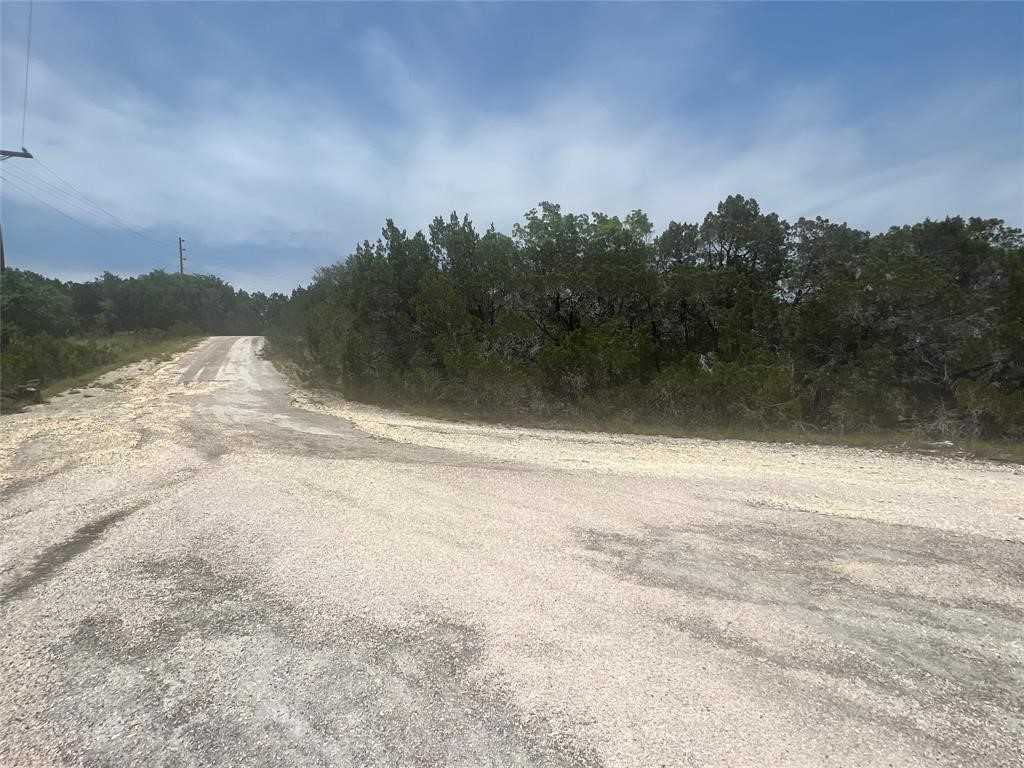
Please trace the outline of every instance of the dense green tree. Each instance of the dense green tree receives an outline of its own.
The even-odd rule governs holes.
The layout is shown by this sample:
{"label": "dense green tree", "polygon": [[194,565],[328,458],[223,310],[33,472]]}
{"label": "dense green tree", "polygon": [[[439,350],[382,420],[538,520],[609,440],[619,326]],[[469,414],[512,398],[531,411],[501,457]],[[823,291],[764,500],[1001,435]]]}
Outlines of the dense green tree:
{"label": "dense green tree", "polygon": [[1020,231],[993,220],[952,218],[896,228],[876,236],[819,218],[786,222],[743,196],[731,196],[697,224],[672,222],[659,235],[640,210],[623,217],[573,214],[548,201],[529,211],[508,237],[491,228],[480,236],[468,216],[435,217],[426,235],[409,235],[388,220],[377,243],[363,243],[346,262],[319,272],[311,288],[289,303],[300,302],[310,360],[351,395],[368,399],[443,401],[516,412],[614,415],[695,423],[815,426],[839,430],[911,428],[928,433],[1024,437],[1024,250]]}
{"label": "dense green tree", "polygon": [[56,337],[63,337],[79,329],[79,323],[72,298],[60,282],[29,271],[14,269],[5,269],[0,276],[0,330],[4,346],[18,338],[32,336],[43,332]]}

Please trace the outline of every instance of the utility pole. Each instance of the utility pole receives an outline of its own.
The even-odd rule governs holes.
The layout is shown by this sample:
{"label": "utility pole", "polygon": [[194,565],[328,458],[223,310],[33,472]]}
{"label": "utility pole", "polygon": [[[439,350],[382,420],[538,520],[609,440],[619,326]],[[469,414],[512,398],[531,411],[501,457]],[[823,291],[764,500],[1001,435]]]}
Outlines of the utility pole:
{"label": "utility pole", "polygon": [[184,256],[184,251],[186,250],[184,246],[184,240],[179,236],[178,240],[179,242],[179,271],[180,277],[183,281],[184,273],[184,261],[187,259]]}
{"label": "utility pole", "polygon": [[[0,159],[6,159],[14,157],[30,159],[34,156],[23,147],[20,151],[6,150],[0,149]],[[2,225],[0,225],[0,273],[5,269],[5,260],[3,244]]]}

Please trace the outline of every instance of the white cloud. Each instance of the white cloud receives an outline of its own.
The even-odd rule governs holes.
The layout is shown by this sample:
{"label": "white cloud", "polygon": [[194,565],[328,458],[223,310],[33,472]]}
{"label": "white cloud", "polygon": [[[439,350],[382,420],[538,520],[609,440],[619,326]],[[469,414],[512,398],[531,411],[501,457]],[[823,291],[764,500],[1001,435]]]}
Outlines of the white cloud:
{"label": "white cloud", "polygon": [[[441,85],[419,76],[383,32],[374,32],[359,45],[367,77],[395,118],[387,123],[365,119],[363,104],[336,102],[329,93],[301,93],[268,85],[240,90],[222,82],[193,82],[187,105],[172,107],[118,79],[35,60],[27,144],[48,164],[122,218],[148,228],[174,228],[212,244],[274,244],[348,251],[358,240],[375,237],[386,216],[408,229],[425,228],[434,215],[457,209],[484,226],[493,221],[504,229],[540,200],[553,200],[569,210],[623,213],[641,207],[662,227],[671,219],[696,220],[728,194],[740,191],[787,218],[820,214],[870,229],[953,213],[1000,216],[1019,226],[1024,208],[1024,140],[1008,131],[971,142],[972,128],[1006,95],[994,87],[966,98],[964,89],[951,89],[897,114],[841,121],[842,94],[827,83],[781,89],[772,103],[737,111],[737,132],[709,132],[698,114],[651,122],[630,101],[604,98],[585,83],[570,82],[511,113],[481,112]],[[4,100],[4,125],[20,121],[19,106]],[[3,193],[36,205],[11,187]],[[23,54],[5,49],[5,64]],[[915,130],[922,133],[919,143],[908,139]]]}

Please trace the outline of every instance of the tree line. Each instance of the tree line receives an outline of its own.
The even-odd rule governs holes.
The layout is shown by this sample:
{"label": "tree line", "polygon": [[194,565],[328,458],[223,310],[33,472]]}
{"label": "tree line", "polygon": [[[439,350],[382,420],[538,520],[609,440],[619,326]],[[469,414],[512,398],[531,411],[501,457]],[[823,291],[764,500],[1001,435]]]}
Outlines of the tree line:
{"label": "tree line", "polygon": [[377,242],[363,242],[345,262],[318,270],[309,288],[295,291],[270,324],[269,339],[281,351],[299,351],[308,365],[350,397],[382,403],[442,403],[493,415],[615,418],[655,424],[804,428],[835,431],[910,430],[943,436],[1024,439],[1024,236],[1000,220],[957,217],[902,226],[875,235],[818,217],[788,222],[741,196],[730,196],[698,223],[672,222],[658,234],[643,211],[618,216],[567,213],[553,203],[541,203],[507,234],[490,227],[481,234],[467,216],[436,217],[425,231],[410,235],[388,219]]}

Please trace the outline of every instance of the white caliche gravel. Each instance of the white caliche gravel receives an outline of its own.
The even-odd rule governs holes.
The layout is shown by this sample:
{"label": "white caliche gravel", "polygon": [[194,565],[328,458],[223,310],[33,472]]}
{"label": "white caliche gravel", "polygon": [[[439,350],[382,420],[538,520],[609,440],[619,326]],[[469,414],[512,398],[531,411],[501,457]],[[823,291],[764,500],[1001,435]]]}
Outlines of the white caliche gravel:
{"label": "white caliche gravel", "polygon": [[168,364],[138,366],[93,389],[0,421],[0,613],[4,643],[0,666],[0,765],[1012,765],[1024,763],[1024,474],[1018,466],[831,448],[591,434],[446,423],[293,391],[259,354],[257,337],[219,337]]}

